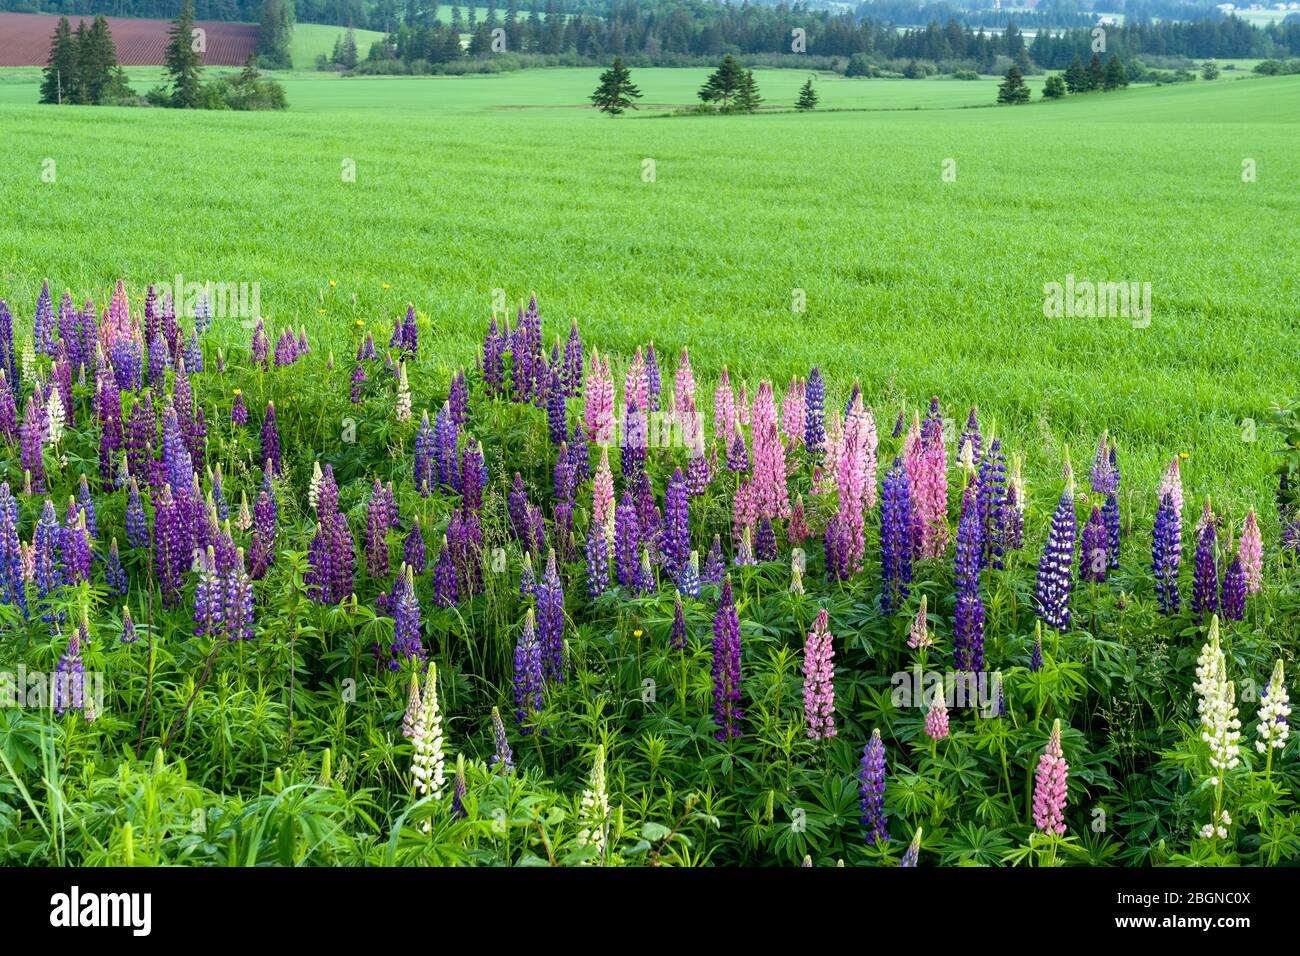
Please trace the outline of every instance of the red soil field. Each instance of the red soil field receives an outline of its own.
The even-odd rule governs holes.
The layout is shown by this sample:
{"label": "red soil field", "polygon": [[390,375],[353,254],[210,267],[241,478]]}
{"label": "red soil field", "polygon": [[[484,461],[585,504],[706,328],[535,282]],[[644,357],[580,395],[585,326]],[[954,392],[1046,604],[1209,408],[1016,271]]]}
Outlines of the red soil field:
{"label": "red soil field", "polygon": [[[0,67],[17,66],[45,66],[52,37],[58,22],[57,16],[37,14],[0,13]],[[170,21],[109,17],[107,21],[116,47],[118,63],[125,66],[162,64]],[[197,21],[194,27],[206,30],[206,49],[203,56],[205,65],[241,66],[249,54],[255,52],[257,28],[255,24]],[[71,15],[68,20],[75,32],[79,18]],[[88,27],[94,17],[84,17]]]}

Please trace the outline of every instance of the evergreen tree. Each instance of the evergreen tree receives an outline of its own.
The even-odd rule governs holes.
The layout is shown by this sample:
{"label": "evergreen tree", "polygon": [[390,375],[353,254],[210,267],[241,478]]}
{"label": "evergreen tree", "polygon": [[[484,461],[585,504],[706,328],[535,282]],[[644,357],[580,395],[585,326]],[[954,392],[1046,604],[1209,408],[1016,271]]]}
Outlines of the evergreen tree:
{"label": "evergreen tree", "polygon": [[815,109],[818,103],[819,97],[812,84],[811,76],[800,89],[799,95],[796,104],[796,109],[800,111],[811,111]]}
{"label": "evergreen tree", "polygon": [[1204,64],[1202,70],[1202,79],[1210,81],[1217,79],[1220,75],[1220,71],[1215,60],[1207,60]]}
{"label": "evergreen tree", "polygon": [[598,87],[589,99],[602,111],[612,116],[620,115],[627,108],[636,108],[634,101],[642,96],[640,90],[631,82],[630,71],[623,63],[620,57],[615,57],[610,67],[601,74]]}
{"label": "evergreen tree", "polygon": [[171,79],[170,104],[174,107],[191,109],[200,107],[202,103],[202,86],[201,82],[202,58],[194,47],[193,27],[194,21],[194,9],[192,0],[182,0],[181,8],[169,31],[169,42],[165,52],[164,65]]}
{"label": "evergreen tree", "polygon": [[1065,72],[1064,82],[1069,93],[1074,94],[1086,92],[1088,88],[1088,76],[1077,53]]}
{"label": "evergreen tree", "polygon": [[1046,79],[1042,94],[1044,99],[1057,99],[1062,98],[1066,95],[1067,89],[1066,83],[1060,74],[1053,74]]}
{"label": "evergreen tree", "polygon": [[745,72],[739,62],[730,54],[726,54],[718,68],[708,78],[698,94],[700,99],[705,103],[721,101],[723,111],[728,109],[732,98],[739,92],[745,77]]}
{"label": "evergreen tree", "polygon": [[292,60],[289,47],[292,25],[285,0],[263,0],[257,38],[257,54],[259,62],[272,69],[288,69],[292,67]]}
{"label": "evergreen tree", "polygon": [[112,78],[112,74],[117,65],[115,45],[106,20],[103,16],[97,16],[86,34],[85,47],[79,51],[81,89],[87,103],[100,104]]}
{"label": "evergreen tree", "polygon": [[1103,74],[1102,89],[1109,91],[1125,87],[1129,84],[1126,70],[1116,54],[1112,54],[1107,63]]}
{"label": "evergreen tree", "polygon": [[346,69],[350,70],[355,68],[358,61],[358,54],[355,31],[350,25],[343,38],[340,49],[340,56],[339,63]]}
{"label": "evergreen tree", "polygon": [[1087,69],[1087,91],[1103,90],[1105,80],[1104,69],[1098,54],[1094,53]]}
{"label": "evergreen tree", "polygon": [[40,90],[40,102],[57,104],[70,101],[70,93],[75,86],[78,61],[77,50],[68,19],[61,16],[52,39],[52,43]]}
{"label": "evergreen tree", "polygon": [[752,70],[746,70],[736,93],[732,111],[740,113],[754,113],[762,101]]}
{"label": "evergreen tree", "polygon": [[1029,102],[1030,96],[1030,91],[1017,67],[1013,65],[1008,70],[1002,83],[999,87],[997,102],[1005,104],[1017,104]]}

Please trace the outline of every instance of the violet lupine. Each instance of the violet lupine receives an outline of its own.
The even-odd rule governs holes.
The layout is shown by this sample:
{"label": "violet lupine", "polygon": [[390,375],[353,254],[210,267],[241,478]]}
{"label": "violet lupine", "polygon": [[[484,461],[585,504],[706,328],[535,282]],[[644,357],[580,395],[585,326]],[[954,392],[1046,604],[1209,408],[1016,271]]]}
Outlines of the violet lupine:
{"label": "violet lupine", "polygon": [[629,401],[626,406],[624,425],[624,438],[621,453],[621,466],[624,483],[630,482],[640,472],[644,470],[648,445],[648,423],[647,416],[641,405],[634,401]]}
{"label": "violet lupine", "polygon": [[86,477],[84,473],[79,476],[78,491],[76,498],[76,506],[85,512],[85,522],[88,535],[92,542],[98,538],[95,505],[90,493]]}
{"label": "violet lupine", "polygon": [[450,385],[448,399],[452,421],[458,429],[466,427],[469,421],[468,387],[464,371],[461,370],[453,374]]}
{"label": "violet lupine", "polygon": [[489,768],[492,772],[504,775],[510,775],[514,770],[514,761],[506,730],[498,708],[494,706],[491,712],[491,718],[494,741],[494,752],[490,759]]}
{"label": "violet lupine", "polygon": [[557,569],[555,550],[551,549],[548,554],[546,568],[539,582],[537,593],[537,619],[538,639],[542,649],[544,674],[549,682],[560,683],[565,680],[563,635],[564,631],[564,595]]}
{"label": "violet lupine", "polygon": [[723,580],[719,606],[713,622],[712,663],[714,709],[714,721],[718,728],[714,735],[724,742],[741,737],[740,723],[744,715],[739,706],[741,694],[741,642],[738,617],[733,598],[730,578]]}
{"label": "violet lupine", "polygon": [[1038,613],[1045,624],[1063,632],[1069,629],[1071,616],[1069,603],[1073,580],[1073,562],[1077,526],[1072,489],[1067,485],[1060,498],[1052,519],[1044,549],[1039,561],[1036,579],[1036,597]]}
{"label": "violet lupine", "polygon": [[462,598],[467,598],[482,591],[482,534],[478,513],[462,506],[453,511],[447,527],[447,538],[459,576],[460,584],[459,592]]}
{"label": "violet lupine", "polygon": [[[33,569],[31,577],[36,587],[38,605],[44,606],[51,594],[64,583],[60,561],[61,531],[53,503],[46,499],[41,517],[35,528],[33,542]],[[48,612],[43,615],[43,620],[50,622],[51,618]]]}
{"label": "violet lupine", "polygon": [[954,612],[953,647],[954,669],[959,672],[981,672],[984,668],[984,639],[985,611],[980,590],[980,572],[981,550],[978,507],[975,488],[969,485],[963,496],[962,511],[958,529],[955,562],[955,582],[957,593]]}
{"label": "violet lupine", "polygon": [[38,298],[34,329],[34,347],[37,354],[53,355],[55,351],[56,331],[53,305],[49,289],[48,280],[45,280]]}
{"label": "violet lupine", "polygon": [[461,462],[461,506],[474,511],[481,509],[483,501],[482,495],[487,485],[488,478],[482,443],[472,440],[466,443]]}
{"label": "violet lupine", "polygon": [[804,647],[803,660],[804,679],[803,684],[804,718],[809,739],[818,741],[836,736],[834,713],[833,661],[834,657],[833,638],[828,629],[828,613],[823,607],[818,613],[813,628],[807,635]]}
{"label": "violet lupine", "polygon": [[254,610],[252,582],[246,567],[243,549],[238,548],[232,565],[222,573],[222,612],[225,636],[232,641],[246,641],[254,638]]}
{"label": "violet lupine", "polygon": [[459,491],[461,484],[459,469],[458,446],[458,431],[451,417],[450,404],[445,402],[434,418],[434,459],[438,485],[448,490]]}
{"label": "violet lupine", "polygon": [[558,445],[566,441],[568,436],[567,413],[567,406],[561,366],[556,365],[551,367],[548,373],[546,386],[547,392],[547,417],[551,444]]}
{"label": "violet lupine", "polygon": [[388,500],[380,480],[376,478],[367,507],[366,549],[367,571],[371,577],[387,577],[389,570],[389,553],[387,535],[392,523]]}
{"label": "violet lupine", "polygon": [[589,595],[594,598],[598,597],[606,591],[609,585],[609,543],[602,528],[593,521],[588,532],[585,554],[586,566],[586,582]]}
{"label": "violet lupine", "polygon": [[1006,547],[1006,535],[1004,520],[1006,516],[1007,486],[1007,469],[1000,438],[994,437],[980,460],[978,483],[978,497],[981,528],[982,560],[983,566],[1001,570],[1004,565],[1003,559]]}
{"label": "violet lupine", "polygon": [[[124,431],[121,413],[121,401],[119,392],[107,370],[101,370],[96,386],[95,399],[96,417],[100,426],[99,459],[101,479],[107,480],[111,477],[116,460],[124,445]],[[4,385],[0,382],[0,412],[3,412],[3,401]],[[0,423],[0,438],[3,438],[3,423]]]}
{"label": "violet lupine", "polygon": [[128,501],[125,519],[125,524],[128,544],[135,548],[147,547],[149,543],[149,534],[148,523],[144,510],[137,482],[133,477],[129,484]]}
{"label": "violet lupine", "polygon": [[1033,816],[1036,829],[1046,833],[1062,836],[1066,831],[1064,813],[1067,801],[1069,763],[1064,759],[1061,743],[1061,729],[1059,718],[1054,721],[1050,738],[1036,768],[1033,801]]}
{"label": "violet lupine", "polygon": [[[263,321],[259,319],[252,334],[251,345],[252,359],[254,364],[261,365],[264,371],[269,365],[270,342],[269,337],[265,329]],[[150,352],[152,353],[152,339]]]}
{"label": "violet lupine", "polygon": [[689,511],[689,495],[685,479],[679,466],[669,481],[665,492],[664,521],[659,550],[663,557],[667,572],[675,583],[681,584],[689,560],[690,550]]}
{"label": "violet lupine", "polygon": [[9,444],[16,442],[19,438],[17,408],[14,391],[10,387],[8,374],[0,367],[0,441]]}
{"label": "violet lupine", "polygon": [[648,408],[652,411],[660,411],[661,403],[662,378],[653,343],[652,340],[648,346],[646,357],[646,377]]}
{"label": "violet lupine", "polygon": [[213,549],[209,548],[206,555],[199,555],[199,576],[194,591],[193,606],[194,636],[199,637],[219,637],[221,630],[221,585],[216,569]]}
{"label": "violet lupine", "polygon": [[733,431],[732,438],[727,450],[727,469],[733,473],[740,474],[750,470],[750,458],[745,443],[744,437],[739,424],[735,424]]}
{"label": "violet lupine", "polygon": [[393,671],[400,669],[405,662],[421,662],[427,658],[421,637],[421,612],[411,570],[404,566],[399,572],[391,612],[394,622],[394,632],[391,657],[388,663],[388,670]]}
{"label": "violet lupine", "polygon": [[[54,712],[61,717],[71,710],[87,711],[84,690],[84,665],[82,657],[82,628],[74,628],[66,651],[60,658],[56,666],[53,698]],[[86,713],[86,720],[92,719],[89,713]]]}
{"label": "violet lupine", "polygon": [[682,350],[674,380],[674,410],[680,423],[685,425],[687,416],[692,412],[696,396],[696,385],[689,358],[688,349],[684,346]]}
{"label": "violet lupine", "polygon": [[73,584],[89,580],[92,561],[90,539],[87,531],[84,512],[79,510],[74,499],[70,498],[61,535],[61,551],[62,561],[68,583]]}
{"label": "violet lupine", "polygon": [[715,534],[710,550],[707,555],[704,569],[701,576],[703,581],[712,584],[721,584],[726,573],[726,567],[721,546],[720,535]]}
{"label": "violet lupine", "polygon": [[969,413],[968,418],[959,443],[961,448],[970,447],[972,460],[977,461],[983,456],[983,441],[978,420],[978,406],[972,406]]}
{"label": "violet lupine", "polygon": [[459,602],[459,583],[457,570],[450,545],[445,535],[434,566],[434,601],[437,606],[445,608],[451,607]]}
{"label": "violet lupine", "polygon": [[177,410],[170,402],[163,411],[163,438],[162,461],[166,480],[173,490],[184,487],[188,488],[192,482],[195,470],[193,460],[185,443],[180,424]]}
{"label": "violet lupine", "polygon": [[24,618],[28,615],[21,545],[18,532],[19,515],[17,499],[13,496],[6,481],[0,484],[0,595],[6,603],[18,608]]}
{"label": "violet lupine", "polygon": [[750,527],[745,525],[740,544],[733,558],[734,564],[739,567],[756,566],[758,562],[753,550]]}
{"label": "violet lupine", "polygon": [[1044,663],[1042,643],[1042,620],[1035,620],[1035,637],[1031,652],[1028,668],[1029,672],[1036,673],[1042,670]]}
{"label": "violet lupine", "polygon": [[1241,563],[1247,594],[1259,593],[1262,588],[1263,554],[1262,538],[1255,511],[1251,509],[1245,521],[1239,543],[1237,555]]}
{"label": "violet lupine", "polygon": [[414,481],[417,491],[424,496],[431,494],[436,484],[436,437],[426,409],[422,414],[421,422],[414,440]]}
{"label": "violet lupine", "polygon": [[418,577],[423,574],[426,568],[427,552],[418,518],[414,521],[404,541],[403,550],[405,564],[412,569],[414,575]]}
{"label": "violet lupine", "polygon": [[569,335],[564,349],[563,378],[563,385],[566,396],[574,398],[583,396],[583,379],[584,369],[582,344],[577,321],[572,319]]}
{"label": "violet lupine", "polygon": [[755,558],[759,562],[770,562],[778,559],[778,551],[775,533],[771,520],[767,517],[762,517],[754,541]]}
{"label": "violet lupine", "polygon": [[0,372],[16,392],[20,387],[18,356],[15,349],[15,345],[12,314],[4,300],[0,298]]}
{"label": "violet lupine", "polygon": [[1152,568],[1156,592],[1162,613],[1166,615],[1178,614],[1180,607],[1179,576],[1182,549],[1180,518],[1172,494],[1166,491],[1162,496],[1157,510],[1153,532],[1152,555]]}
{"label": "violet lupine", "polygon": [[700,594],[701,582],[698,551],[692,550],[689,555],[685,571],[679,586],[680,592],[694,598],[698,598]]}
{"label": "violet lupine", "polygon": [[515,647],[514,658],[513,683],[517,719],[520,725],[521,734],[532,734],[543,709],[543,690],[544,686],[542,649],[537,637],[533,609],[529,608],[526,613],[523,629]]}
{"label": "violet lupine", "polygon": [[401,325],[401,336],[400,349],[414,356],[418,351],[418,328],[417,319],[413,305],[409,304]]}
{"label": "violet lupine", "polygon": [[860,764],[861,768],[859,775],[861,819],[867,844],[872,846],[881,845],[889,841],[888,820],[885,810],[886,764],[886,750],[879,730],[875,728],[868,743],[864,748]]}
{"label": "violet lupine", "polygon": [[1215,553],[1217,537],[1214,520],[1209,520],[1203,525],[1200,532],[1194,558],[1193,590],[1191,609],[1196,616],[1197,623],[1202,623],[1208,615],[1214,615],[1218,610],[1219,584]]}
{"label": "violet lupine", "polygon": [[502,385],[504,380],[503,339],[499,333],[495,313],[491,318],[484,340],[482,366],[482,377],[485,394],[490,397],[501,394]]}
{"label": "violet lupine", "polygon": [[350,401],[354,404],[360,404],[364,399],[364,386],[368,379],[363,366],[359,362],[354,368],[350,378]]}
{"label": "violet lupine", "polygon": [[20,459],[22,468],[30,477],[31,491],[36,494],[44,494],[46,490],[43,450],[43,437],[46,415],[34,392],[27,402],[23,420],[20,430]]}
{"label": "violet lupine", "polygon": [[909,595],[912,576],[911,530],[912,523],[911,498],[907,474],[901,459],[896,457],[892,466],[885,475],[882,494],[880,557],[882,579],[880,600],[882,612],[888,615],[900,608]]}
{"label": "violet lupine", "polygon": [[1225,619],[1231,621],[1240,621],[1244,616],[1246,593],[1246,583],[1240,557],[1234,554],[1231,559],[1227,570],[1223,578],[1220,599],[1220,609]]}
{"label": "violet lupine", "polygon": [[825,429],[825,391],[819,368],[813,366],[807,381],[804,397],[804,442],[811,464],[816,465],[820,463],[825,451],[826,434]]}
{"label": "violet lupine", "polygon": [[673,618],[670,629],[670,647],[677,651],[685,651],[688,642],[687,631],[681,592],[679,591],[675,596]]}
{"label": "violet lupine", "polygon": [[265,417],[262,424],[260,436],[261,458],[263,462],[270,462],[272,475],[278,475],[282,473],[281,446],[277,428],[274,405],[273,401],[268,401]]}
{"label": "violet lupine", "polygon": [[[353,567],[355,547],[347,519],[338,509],[338,490],[331,465],[326,465],[317,490],[317,529],[309,550],[310,568],[305,579],[311,590],[312,597],[317,603],[335,605],[349,598],[353,590]],[[263,499],[267,496],[264,490],[255,507],[254,547],[256,552],[263,525],[269,520],[271,544],[274,539],[275,517],[271,498],[272,512],[268,515],[257,515],[263,508]]]}
{"label": "violet lupine", "polygon": [[637,562],[640,545],[640,524],[630,491],[624,491],[622,498],[615,511],[615,523],[614,546],[615,570],[618,584],[625,589],[634,593],[637,582]]}
{"label": "violet lupine", "polygon": [[123,606],[122,611],[122,627],[121,634],[119,639],[121,644],[133,644],[139,640],[139,636],[128,606]]}
{"label": "violet lupine", "polygon": [[1081,536],[1080,543],[1080,556],[1081,576],[1083,580],[1095,583],[1104,583],[1109,565],[1109,554],[1107,546],[1107,533],[1105,523],[1100,509],[1094,504]]}

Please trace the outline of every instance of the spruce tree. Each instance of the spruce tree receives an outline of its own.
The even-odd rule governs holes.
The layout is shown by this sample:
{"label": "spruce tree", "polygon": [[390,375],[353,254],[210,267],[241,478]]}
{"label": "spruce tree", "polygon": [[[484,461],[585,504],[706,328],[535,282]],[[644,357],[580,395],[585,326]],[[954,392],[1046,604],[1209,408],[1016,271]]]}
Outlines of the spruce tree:
{"label": "spruce tree", "polygon": [[1210,81],[1217,79],[1220,75],[1220,71],[1215,60],[1207,60],[1204,64],[1202,70],[1202,79]]}
{"label": "spruce tree", "polygon": [[1066,71],[1064,80],[1068,92],[1072,94],[1087,92],[1087,74],[1078,55],[1076,54]]}
{"label": "spruce tree", "polygon": [[169,30],[169,42],[165,52],[164,63],[171,80],[170,104],[174,107],[191,109],[200,107],[202,98],[201,72],[202,68],[202,57],[194,48],[193,28],[194,20],[194,9],[192,0],[182,0],[181,10]]}
{"label": "spruce tree", "polygon": [[738,61],[732,55],[727,54],[699,92],[699,98],[705,103],[721,101],[723,111],[728,109],[732,98],[739,92],[744,79],[745,72]]}
{"label": "spruce tree", "polygon": [[1057,99],[1062,98],[1066,95],[1067,89],[1066,83],[1060,74],[1053,74],[1046,79],[1042,94],[1044,99]]}
{"label": "spruce tree", "polygon": [[1123,88],[1129,84],[1126,70],[1116,54],[1112,54],[1107,63],[1103,75],[1102,88],[1107,91]]}
{"label": "spruce tree", "polygon": [[812,78],[810,77],[801,88],[796,103],[796,109],[800,111],[811,111],[815,109],[818,103],[819,97],[812,84]]}
{"label": "spruce tree", "polygon": [[1029,102],[1030,96],[1030,91],[1017,67],[1013,65],[1008,70],[1002,83],[999,87],[997,102],[1007,104],[1017,104]]}
{"label": "spruce tree", "polygon": [[98,104],[102,102],[105,91],[111,83],[113,70],[117,66],[115,46],[106,19],[102,16],[97,16],[86,34],[85,49],[79,52],[82,91],[87,103]]}
{"label": "spruce tree", "polygon": [[1087,90],[1090,91],[1100,90],[1104,88],[1104,68],[1098,54],[1094,53],[1087,69]]}
{"label": "spruce tree", "polygon": [[601,74],[598,87],[589,99],[601,110],[611,116],[617,116],[628,108],[636,108],[634,101],[642,96],[641,91],[631,82],[630,71],[623,63],[620,57],[615,57],[610,67]]}
{"label": "spruce tree", "polygon": [[71,101],[70,93],[75,86],[78,61],[77,49],[69,22],[66,17],[61,17],[53,34],[51,47],[40,90],[40,102],[57,104]]}
{"label": "spruce tree", "polygon": [[754,113],[762,101],[752,70],[746,70],[736,93],[732,111],[740,113]]}
{"label": "spruce tree", "polygon": [[353,28],[349,26],[342,40],[339,63],[346,69],[354,69],[358,61],[358,52],[355,32]]}

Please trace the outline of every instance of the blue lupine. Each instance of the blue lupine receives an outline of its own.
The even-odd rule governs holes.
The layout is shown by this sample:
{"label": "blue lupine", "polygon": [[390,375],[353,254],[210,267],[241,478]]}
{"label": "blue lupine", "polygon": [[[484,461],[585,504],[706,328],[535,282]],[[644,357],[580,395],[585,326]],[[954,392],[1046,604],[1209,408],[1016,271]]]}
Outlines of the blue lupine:
{"label": "blue lupine", "polygon": [[543,689],[544,685],[542,648],[537,638],[533,611],[530,607],[526,614],[524,626],[515,648],[513,680],[517,719],[523,734],[531,734],[543,707]]}
{"label": "blue lupine", "polygon": [[907,474],[901,458],[896,457],[884,479],[881,503],[881,572],[882,580],[880,600],[882,612],[888,616],[901,607],[909,595],[912,576],[911,534],[912,518],[911,496]]}
{"label": "blue lupine", "polygon": [[1062,494],[1054,513],[1046,542],[1038,566],[1036,581],[1036,599],[1039,614],[1045,624],[1062,632],[1069,629],[1071,617],[1069,603],[1073,580],[1073,563],[1077,525],[1072,493],[1068,487]]}
{"label": "blue lupine", "polygon": [[888,819],[885,812],[886,754],[880,731],[876,728],[864,749],[860,764],[862,769],[859,774],[861,805],[861,821],[865,830],[865,838],[868,845],[874,846],[888,842],[890,838],[888,830]]}

